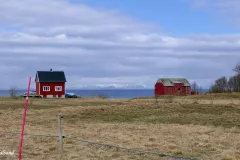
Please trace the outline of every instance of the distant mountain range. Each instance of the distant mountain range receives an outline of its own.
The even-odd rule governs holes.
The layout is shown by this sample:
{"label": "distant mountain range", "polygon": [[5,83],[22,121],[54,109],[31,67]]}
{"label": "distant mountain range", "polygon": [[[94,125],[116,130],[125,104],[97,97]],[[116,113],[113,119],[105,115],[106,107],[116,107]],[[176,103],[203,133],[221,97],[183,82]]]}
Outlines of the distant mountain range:
{"label": "distant mountain range", "polygon": [[[85,85],[87,86],[83,86],[75,88],[69,88],[70,90],[87,89],[85,90],[91,89],[96,90],[94,89],[101,90],[108,89],[112,90],[117,89],[155,89],[153,88],[149,88],[142,85],[127,85],[118,87],[114,86],[105,86],[89,85]],[[196,91],[199,91],[203,93],[205,92],[209,92],[209,89],[207,89],[201,88],[203,89],[196,88]]]}
{"label": "distant mountain range", "polygon": [[83,86],[74,88],[69,87],[72,89],[154,89],[152,88],[148,88],[142,85],[127,85],[118,87],[114,86],[106,86],[90,85],[85,85],[87,86]]}

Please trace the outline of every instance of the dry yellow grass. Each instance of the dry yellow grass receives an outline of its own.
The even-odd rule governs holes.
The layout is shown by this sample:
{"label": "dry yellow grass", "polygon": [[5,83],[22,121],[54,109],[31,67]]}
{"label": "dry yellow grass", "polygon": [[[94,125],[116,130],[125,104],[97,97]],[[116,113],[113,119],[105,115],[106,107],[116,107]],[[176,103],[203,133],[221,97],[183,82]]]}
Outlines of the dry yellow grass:
{"label": "dry yellow grass", "polygon": [[[240,103],[238,96],[223,98],[225,96],[205,95],[203,96],[175,97],[170,98],[168,97],[156,99],[152,98],[136,99],[121,99],[123,100],[109,99],[104,100],[98,99],[77,99],[51,100],[39,99],[30,100],[30,105],[27,114],[25,133],[52,135],[57,135],[58,131],[57,114],[63,115],[63,135],[74,138],[115,145],[148,151],[187,157],[193,157],[205,160],[236,160],[240,159]],[[165,158],[134,153],[115,149],[111,149],[79,142],[64,139],[64,154],[61,159],[107,159],[125,160],[128,159],[145,159],[143,160],[155,159],[166,160],[171,158]],[[59,159],[58,150],[58,138],[35,137],[25,136],[24,141],[23,159]],[[0,130],[7,131],[15,131],[20,133],[24,100],[20,99],[7,99],[2,98],[0,101]],[[8,146],[18,148],[19,140],[19,135],[6,135],[0,133],[0,150]]]}

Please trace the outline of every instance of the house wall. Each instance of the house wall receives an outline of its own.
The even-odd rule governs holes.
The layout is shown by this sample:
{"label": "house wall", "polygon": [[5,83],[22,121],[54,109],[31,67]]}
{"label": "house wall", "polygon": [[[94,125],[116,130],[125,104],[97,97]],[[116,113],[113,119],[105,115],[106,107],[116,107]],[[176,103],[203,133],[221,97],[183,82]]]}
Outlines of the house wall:
{"label": "house wall", "polygon": [[[42,95],[44,99],[45,98],[54,98],[52,97],[60,98],[64,98],[65,96],[65,84],[64,82],[52,83],[41,82],[40,85],[40,95]],[[55,86],[60,86],[62,87],[62,91],[55,91]],[[50,91],[43,91],[43,87],[45,86],[49,86],[50,87]]]}

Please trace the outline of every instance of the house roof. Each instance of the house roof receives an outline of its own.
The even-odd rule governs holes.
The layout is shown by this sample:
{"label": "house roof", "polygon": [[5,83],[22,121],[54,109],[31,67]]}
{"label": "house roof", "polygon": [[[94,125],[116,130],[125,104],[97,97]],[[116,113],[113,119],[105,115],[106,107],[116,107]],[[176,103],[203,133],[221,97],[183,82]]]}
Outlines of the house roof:
{"label": "house roof", "polygon": [[191,86],[191,85],[188,81],[187,79],[183,78],[159,78],[157,82],[157,83],[161,83],[165,86],[174,86],[174,83],[181,83],[185,86]]}
{"label": "house roof", "polygon": [[39,82],[66,82],[66,78],[64,72],[62,71],[37,71],[36,76],[37,77],[38,77]]}

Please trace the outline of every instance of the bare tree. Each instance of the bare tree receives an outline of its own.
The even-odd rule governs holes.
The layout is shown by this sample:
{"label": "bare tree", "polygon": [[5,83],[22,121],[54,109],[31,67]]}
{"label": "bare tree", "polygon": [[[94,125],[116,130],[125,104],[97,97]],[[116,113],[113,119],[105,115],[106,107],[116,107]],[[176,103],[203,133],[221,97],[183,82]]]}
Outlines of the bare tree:
{"label": "bare tree", "polygon": [[213,93],[218,93],[219,91],[219,89],[217,85],[216,84],[212,84],[210,88],[210,92]]}
{"label": "bare tree", "polygon": [[198,87],[196,82],[194,80],[194,83],[192,85],[192,90],[196,92],[197,91],[197,87]]}
{"label": "bare tree", "polygon": [[202,93],[203,91],[202,86],[200,86],[199,89],[199,93]]}
{"label": "bare tree", "polygon": [[211,92],[215,92],[213,93],[219,92],[217,93],[229,91],[240,92],[240,63],[238,64],[237,64],[233,70],[233,71],[237,72],[235,73],[237,74],[229,78],[229,81],[225,76],[220,78],[216,80],[214,84],[211,86],[210,91]]}
{"label": "bare tree", "polygon": [[220,90],[220,92],[225,92],[227,90],[228,86],[226,85],[228,85],[228,81],[226,77],[224,77],[226,76],[222,77],[216,80],[215,83],[219,88]]}
{"label": "bare tree", "polygon": [[10,97],[14,97],[12,98],[16,97],[17,92],[15,87],[11,87],[9,90]]}
{"label": "bare tree", "polygon": [[236,86],[235,87],[237,92],[239,92],[240,90],[240,74],[239,74],[235,76],[235,80]]}
{"label": "bare tree", "polygon": [[228,89],[228,81],[226,77],[224,77],[226,76],[222,77],[216,80],[214,84],[212,85],[210,91],[211,89],[211,92],[215,93],[219,93],[226,92]]}
{"label": "bare tree", "polygon": [[231,91],[235,91],[235,83],[236,85],[235,81],[234,76],[233,76],[229,78],[228,83],[228,89]]}
{"label": "bare tree", "polygon": [[237,64],[233,70],[234,71],[239,75],[240,75],[240,63],[238,64]]}
{"label": "bare tree", "polygon": [[229,78],[228,85],[230,91],[239,92],[240,90],[240,74],[233,76]]}
{"label": "bare tree", "polygon": [[239,92],[240,90],[240,63],[238,63],[233,70],[234,71],[236,72],[236,75],[232,77],[231,82],[233,85],[234,83],[234,91],[235,91]]}

